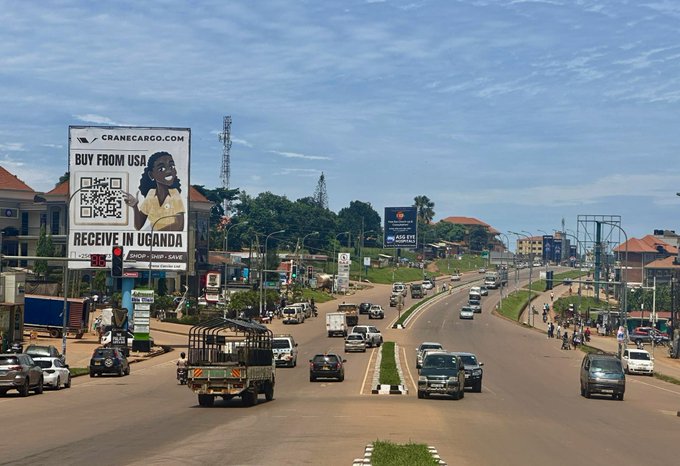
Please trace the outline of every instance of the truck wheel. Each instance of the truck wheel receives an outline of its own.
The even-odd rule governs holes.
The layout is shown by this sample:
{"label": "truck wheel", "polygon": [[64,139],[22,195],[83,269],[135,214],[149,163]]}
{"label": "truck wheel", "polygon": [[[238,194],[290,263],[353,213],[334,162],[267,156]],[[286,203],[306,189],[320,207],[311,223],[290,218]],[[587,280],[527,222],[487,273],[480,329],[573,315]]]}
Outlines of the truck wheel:
{"label": "truck wheel", "polygon": [[75,336],[76,339],[82,339],[83,333],[81,332],[82,333],[77,333]]}
{"label": "truck wheel", "polygon": [[57,329],[50,329],[49,332],[50,337],[53,338],[58,338],[60,335],[60,331]]}
{"label": "truck wheel", "polygon": [[252,389],[247,389],[249,390],[244,391],[242,395],[242,400],[244,405],[247,406],[253,406],[257,404],[257,392]]}
{"label": "truck wheel", "polygon": [[274,398],[274,385],[270,382],[266,382],[264,390],[265,396],[266,401],[272,401]]}
{"label": "truck wheel", "polygon": [[214,396],[210,395],[206,395],[200,394],[198,396],[198,401],[200,406],[205,407],[212,407],[214,403]]}

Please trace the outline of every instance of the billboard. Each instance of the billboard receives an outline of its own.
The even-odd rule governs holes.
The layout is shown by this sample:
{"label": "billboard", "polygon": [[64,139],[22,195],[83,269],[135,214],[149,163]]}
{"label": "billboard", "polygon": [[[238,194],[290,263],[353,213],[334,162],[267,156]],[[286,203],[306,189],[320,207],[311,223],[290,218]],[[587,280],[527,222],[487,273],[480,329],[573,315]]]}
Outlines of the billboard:
{"label": "billboard", "polygon": [[383,242],[384,248],[417,248],[417,211],[416,207],[385,207],[384,224],[384,235]]}
{"label": "billboard", "polygon": [[[105,254],[110,262],[112,246],[124,246],[126,269],[186,270],[188,239],[187,233],[190,147],[190,128],[69,126],[69,160],[68,245],[69,257],[87,259],[92,254]],[[69,262],[69,268],[89,268],[89,262]]]}
{"label": "billboard", "polygon": [[552,260],[557,263],[561,263],[562,259],[562,240],[560,239],[554,239],[553,242],[553,246],[554,256]]}
{"label": "billboard", "polygon": [[553,258],[553,242],[554,240],[552,235],[544,235],[542,238],[543,249],[542,254],[542,261],[551,261]]}

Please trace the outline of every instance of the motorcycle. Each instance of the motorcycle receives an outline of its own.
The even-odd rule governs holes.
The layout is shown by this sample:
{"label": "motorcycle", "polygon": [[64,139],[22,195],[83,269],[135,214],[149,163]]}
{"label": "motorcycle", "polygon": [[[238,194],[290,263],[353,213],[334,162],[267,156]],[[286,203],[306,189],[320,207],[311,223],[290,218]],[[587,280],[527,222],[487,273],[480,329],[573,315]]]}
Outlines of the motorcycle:
{"label": "motorcycle", "polygon": [[185,368],[178,368],[177,371],[177,379],[180,385],[185,385],[187,384],[188,370]]}

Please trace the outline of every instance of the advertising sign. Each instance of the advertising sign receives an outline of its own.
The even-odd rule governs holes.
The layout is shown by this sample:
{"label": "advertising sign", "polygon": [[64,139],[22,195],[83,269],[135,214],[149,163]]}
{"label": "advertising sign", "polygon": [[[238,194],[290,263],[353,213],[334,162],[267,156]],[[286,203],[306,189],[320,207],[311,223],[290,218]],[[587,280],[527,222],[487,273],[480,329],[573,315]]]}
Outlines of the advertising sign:
{"label": "advertising sign", "polygon": [[544,235],[542,238],[543,247],[542,256],[542,261],[551,261],[553,257],[553,239],[554,239],[552,235]]}
{"label": "advertising sign", "polygon": [[350,273],[351,259],[349,253],[339,253],[337,259],[338,266],[337,285],[337,291],[343,293],[349,290],[350,277]]}
{"label": "advertising sign", "polygon": [[553,241],[553,245],[554,255],[553,260],[557,263],[561,263],[562,257],[562,240],[554,239]]}
{"label": "advertising sign", "polygon": [[384,218],[384,248],[417,248],[417,211],[416,207],[386,207]]}
{"label": "advertising sign", "polygon": [[[90,254],[106,254],[110,261],[112,245],[124,246],[126,269],[153,269],[185,271],[187,266],[189,166],[190,152],[190,128],[176,128],[69,126],[69,183],[68,220],[69,230],[68,249],[70,258],[90,258]],[[89,262],[73,261],[68,263],[69,268],[89,268]]]}

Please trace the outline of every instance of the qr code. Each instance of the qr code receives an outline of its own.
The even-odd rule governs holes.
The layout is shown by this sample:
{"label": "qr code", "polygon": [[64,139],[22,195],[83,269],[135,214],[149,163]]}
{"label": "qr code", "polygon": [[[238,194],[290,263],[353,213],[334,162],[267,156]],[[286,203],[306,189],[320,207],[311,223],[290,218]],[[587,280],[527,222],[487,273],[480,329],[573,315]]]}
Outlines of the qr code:
{"label": "qr code", "polygon": [[116,173],[108,174],[99,174],[95,176],[83,174],[75,177],[77,191],[74,191],[73,210],[78,213],[75,217],[75,223],[82,225],[127,225],[128,206],[124,201],[127,186],[127,174]]}

